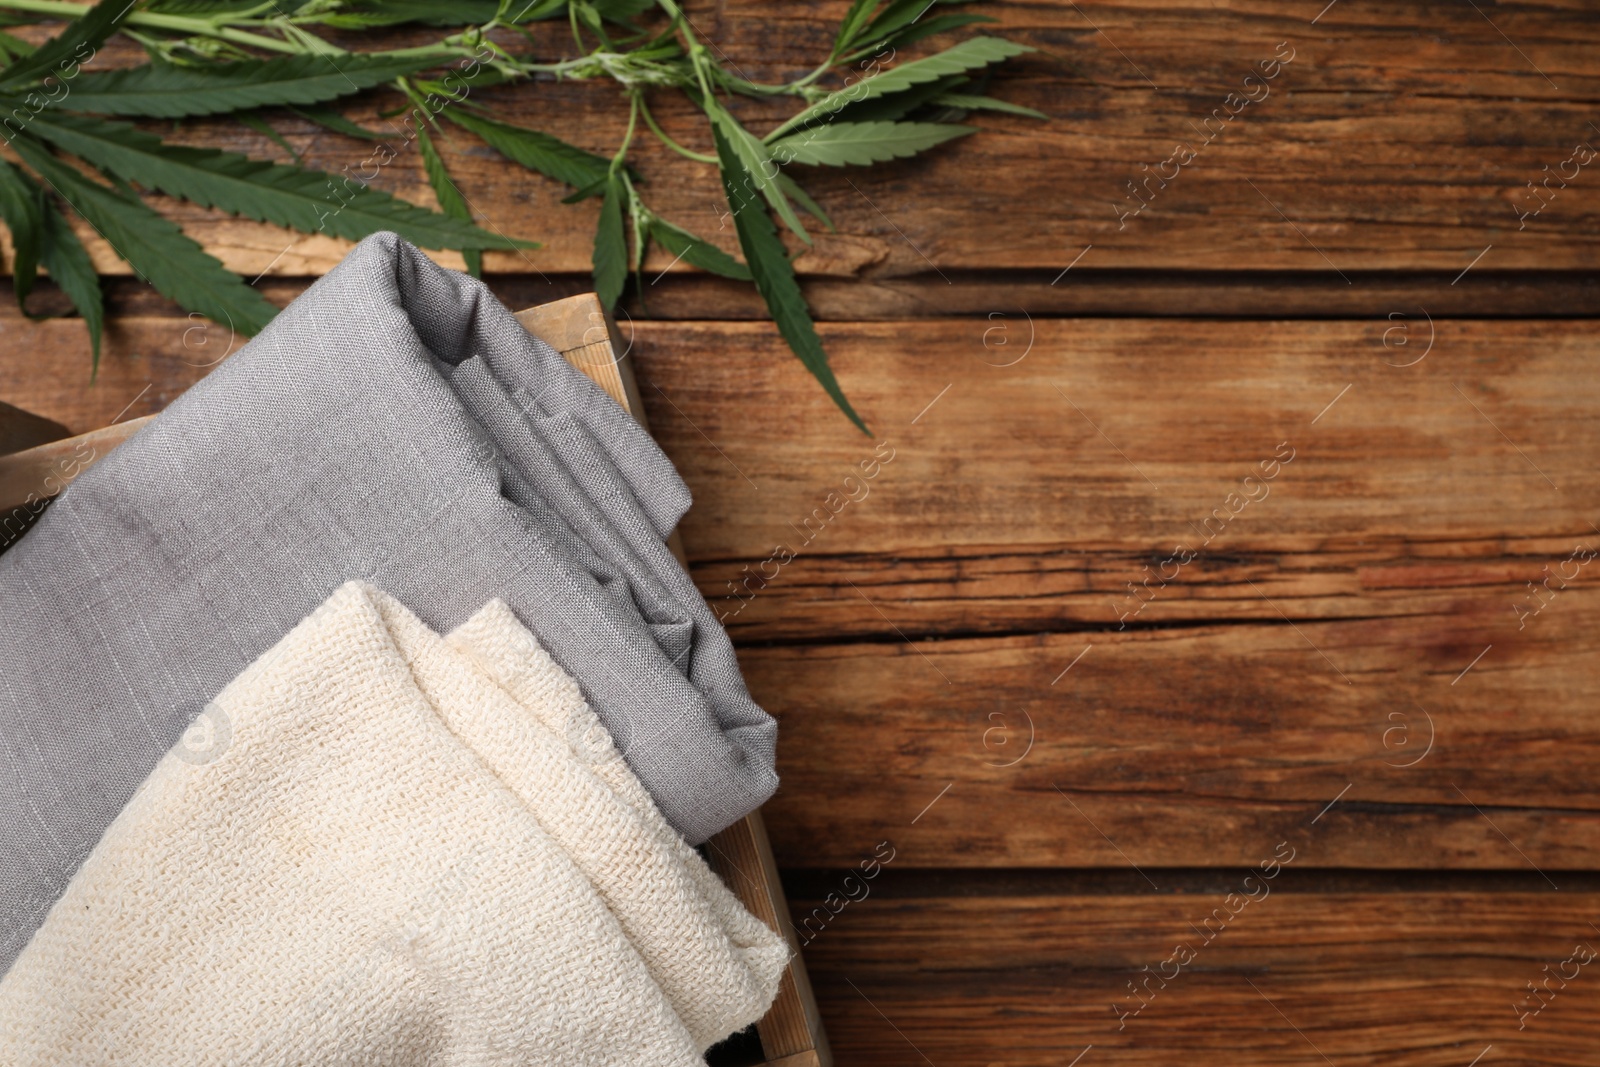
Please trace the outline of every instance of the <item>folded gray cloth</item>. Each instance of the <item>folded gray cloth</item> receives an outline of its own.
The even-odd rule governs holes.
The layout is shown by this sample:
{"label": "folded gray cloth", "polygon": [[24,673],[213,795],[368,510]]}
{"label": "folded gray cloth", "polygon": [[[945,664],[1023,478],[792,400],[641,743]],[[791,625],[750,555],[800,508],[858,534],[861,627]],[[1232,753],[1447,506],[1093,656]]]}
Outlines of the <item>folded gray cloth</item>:
{"label": "folded gray cloth", "polygon": [[346,581],[358,578],[388,590],[435,630],[452,630],[490,599],[503,599],[579,686],[673,827],[695,844],[759,806],[774,790],[775,723],[749,698],[726,634],[662,542],[688,506],[688,491],[649,435],[599,388],[521,326],[479,281],[441,269],[395,235],[369,237],[250,343],[74,484],[0,561],[0,837],[0,971],[6,969],[135,788],[224,686]]}

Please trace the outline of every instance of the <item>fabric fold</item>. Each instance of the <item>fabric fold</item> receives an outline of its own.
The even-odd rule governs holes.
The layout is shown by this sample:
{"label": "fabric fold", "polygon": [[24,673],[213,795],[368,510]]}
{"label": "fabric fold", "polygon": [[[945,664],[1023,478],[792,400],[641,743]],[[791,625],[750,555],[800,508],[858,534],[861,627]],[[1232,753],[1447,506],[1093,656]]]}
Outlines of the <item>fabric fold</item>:
{"label": "fabric fold", "polygon": [[661,542],[688,505],[688,490],[648,434],[597,386],[522,327],[479,281],[440,268],[392,233],[368,238],[242,349],[71,486],[0,561],[0,599],[9,615],[0,637],[0,972],[9,963],[136,788],[218,691],[348,579],[386,589],[439,633],[461,625],[486,603],[500,598],[572,678],[665,818],[689,843],[698,843],[760,805],[774,791],[775,722],[748,696],[726,635]]}
{"label": "fabric fold", "polygon": [[503,603],[491,603],[445,640],[389,595],[352,581],[227,686],[202,717],[209,731],[197,744],[188,736],[160,761],[94,850],[0,986],[0,1062],[33,1067],[122,1063],[697,1064],[709,1044],[759,1018],[774,997],[788,951],[784,940],[745,911],[666,821],[618,754],[574,683]]}
{"label": "fabric fold", "polygon": [[[457,732],[494,768],[514,753],[531,753],[538,759],[535,768],[506,776],[510,786],[605,899],[689,1031],[704,1048],[759,1017],[770,1002],[789,953],[787,943],[746,910],[694,849],[672,830],[622,758],[580,692],[502,602],[496,600],[447,637],[447,643],[476,668],[480,685],[492,685],[531,714],[513,721],[475,716]],[[658,885],[646,895],[640,886],[653,878]]]}

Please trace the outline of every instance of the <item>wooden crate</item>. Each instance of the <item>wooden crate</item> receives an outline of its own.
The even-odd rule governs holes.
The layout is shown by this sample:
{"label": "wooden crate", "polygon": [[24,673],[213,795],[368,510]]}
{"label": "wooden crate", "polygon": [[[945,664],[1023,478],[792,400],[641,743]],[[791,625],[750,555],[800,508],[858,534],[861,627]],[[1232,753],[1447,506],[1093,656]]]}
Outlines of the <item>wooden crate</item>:
{"label": "wooden crate", "polygon": [[[757,1025],[762,1056],[757,1062],[777,1067],[831,1067],[832,1059],[800,952],[762,818],[759,810],[712,838],[704,848],[709,862],[749,910],[785,936],[791,946],[791,957],[772,1008]],[[642,422],[646,422],[626,346],[596,296],[591,292],[522,311],[516,316],[531,333],[545,340]],[[0,457],[0,524],[11,517],[9,530],[26,524],[49,499],[156,416],[148,416]],[[20,411],[7,420],[7,412],[0,412],[0,441],[8,421],[21,432],[41,433],[41,421]],[[672,532],[668,545],[681,562],[685,558],[677,531]],[[9,533],[0,539],[0,548],[14,539]]]}

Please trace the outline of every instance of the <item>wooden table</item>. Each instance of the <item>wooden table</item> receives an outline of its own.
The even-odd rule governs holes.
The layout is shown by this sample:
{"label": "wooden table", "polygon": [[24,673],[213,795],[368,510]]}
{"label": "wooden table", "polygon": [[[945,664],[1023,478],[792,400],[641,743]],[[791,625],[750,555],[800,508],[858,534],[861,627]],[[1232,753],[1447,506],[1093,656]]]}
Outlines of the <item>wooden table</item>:
{"label": "wooden table", "polygon": [[[1594,1064],[1600,1044],[1600,978],[1583,961],[1600,946],[1600,639],[1600,389],[1596,376],[1600,161],[1577,168],[1574,146],[1600,143],[1600,8],[1576,3],[1087,3],[987,5],[1003,33],[1040,47],[992,90],[1053,115],[1052,122],[984,116],[984,132],[916,163],[818,175],[809,185],[840,226],[799,261],[839,378],[874,433],[853,431],[777,338],[748,288],[672,268],[625,317],[650,422],[696,493],[682,536],[699,586],[727,616],[755,695],[782,720],[781,788],[766,817],[839,1064]],[[161,408],[230,347],[222,331],[190,321],[130,279],[110,283],[115,312],[100,378],[90,385],[81,323],[5,317],[0,399],[82,431]],[[489,255],[492,286],[514,307],[584,290],[592,214],[458,135],[444,145],[474,205],[508,232],[547,243],[528,259]],[[771,5],[743,0],[697,14],[702,29],[752,74],[809,68],[844,3]],[[211,249],[283,302],[339,259],[341,248],[175,206]],[[610,98],[566,83],[506,94],[519,120],[598,149],[618,131]],[[646,152],[654,206],[693,230],[718,233],[717,187],[702,167]],[[354,144],[278,117],[272,121],[313,163],[334,169],[361,156]],[[1264,98],[1203,126],[1259,62],[1289,55]],[[1128,193],[1197,130],[1221,130],[1166,184]],[[420,161],[407,156],[379,177],[385,187],[425,200]],[[663,107],[669,131],[700,137],[684,112]],[[266,156],[268,141],[228,135]]]}

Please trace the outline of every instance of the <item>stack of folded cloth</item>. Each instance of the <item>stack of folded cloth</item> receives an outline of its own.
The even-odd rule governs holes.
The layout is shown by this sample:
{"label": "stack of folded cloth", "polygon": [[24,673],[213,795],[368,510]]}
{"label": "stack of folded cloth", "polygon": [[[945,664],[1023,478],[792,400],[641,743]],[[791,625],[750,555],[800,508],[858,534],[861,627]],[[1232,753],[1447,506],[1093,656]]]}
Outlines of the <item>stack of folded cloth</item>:
{"label": "stack of folded cloth", "polygon": [[663,542],[688,505],[687,489],[650,437],[600,389],[522,328],[479,282],[441,269],[392,234],[370,237],[249,344],[63,493],[0,568],[0,1063],[686,1064],[766,1012],[788,956],[786,942],[740,906],[692,847],[757,807],[773,791],[775,723],[748,696],[726,634]]}

